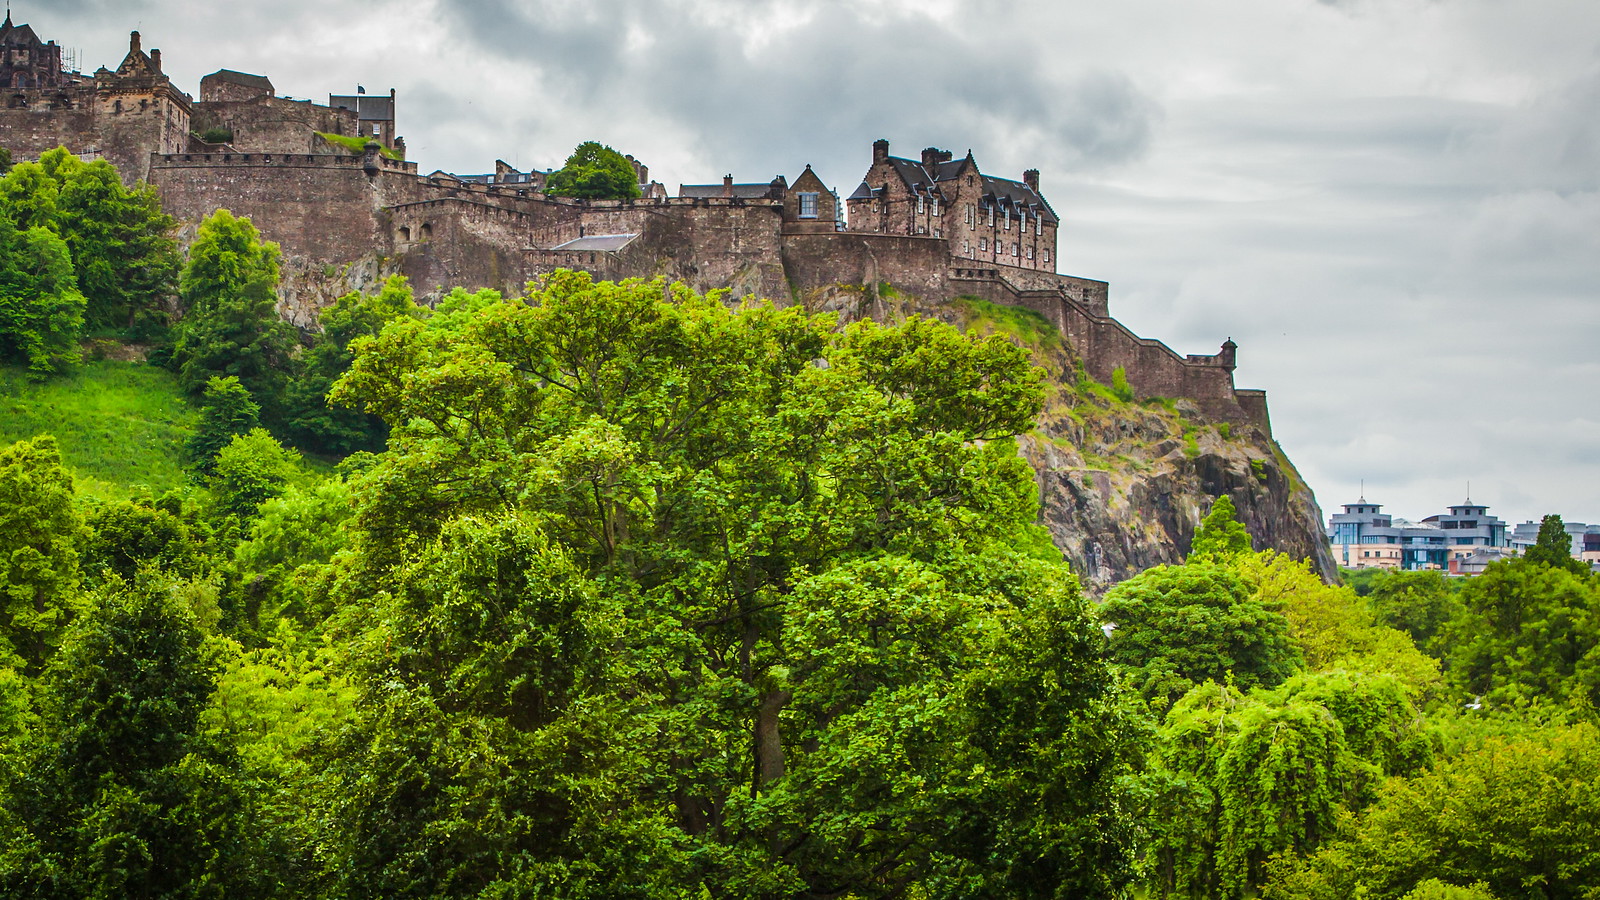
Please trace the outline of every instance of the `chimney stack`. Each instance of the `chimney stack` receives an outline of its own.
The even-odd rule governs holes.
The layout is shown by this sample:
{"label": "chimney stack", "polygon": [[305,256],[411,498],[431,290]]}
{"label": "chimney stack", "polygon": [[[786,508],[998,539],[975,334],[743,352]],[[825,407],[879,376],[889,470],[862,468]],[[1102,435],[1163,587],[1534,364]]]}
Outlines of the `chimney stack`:
{"label": "chimney stack", "polygon": [[153,49],[150,53],[150,57],[152,66],[156,72],[161,73],[161,51],[158,49]]}
{"label": "chimney stack", "polygon": [[874,164],[882,162],[888,158],[889,150],[889,141],[886,139],[879,139],[873,143],[873,155],[872,159]]}
{"label": "chimney stack", "polygon": [[1039,169],[1028,169],[1023,174],[1023,181],[1035,194],[1039,194],[1040,176]]}
{"label": "chimney stack", "polygon": [[723,196],[729,198],[733,197],[733,176],[730,174],[725,175],[723,185]]}
{"label": "chimney stack", "polygon": [[140,33],[136,30],[131,32],[130,37],[130,52],[141,52],[141,42]]}

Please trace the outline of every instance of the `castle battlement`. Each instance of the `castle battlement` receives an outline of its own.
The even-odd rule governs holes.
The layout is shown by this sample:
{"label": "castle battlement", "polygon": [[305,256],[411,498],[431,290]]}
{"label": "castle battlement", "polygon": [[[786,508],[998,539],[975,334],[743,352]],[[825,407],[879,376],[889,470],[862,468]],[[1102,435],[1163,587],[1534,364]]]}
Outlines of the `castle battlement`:
{"label": "castle battlement", "polygon": [[[336,272],[405,273],[425,298],[457,286],[518,293],[527,281],[559,268],[583,269],[603,278],[664,276],[701,289],[794,302],[842,284],[891,286],[930,303],[966,296],[1035,310],[1055,325],[1095,379],[1109,384],[1120,369],[1137,396],[1188,398],[1215,419],[1270,430],[1264,393],[1234,388],[1235,346],[1227,341],[1218,354],[1181,356],[1161,341],[1137,335],[1110,315],[1106,282],[1056,273],[1058,215],[1041,193],[1039,171],[1030,169],[1017,181],[981,173],[975,159],[928,147],[917,160],[889,156],[887,141],[876,141],[862,185],[844,202],[808,167],[791,183],[782,175],[764,182],[682,185],[674,198],[652,181],[639,199],[600,200],[553,197],[542,192],[545,173],[522,173],[499,161],[493,175],[419,174],[416,163],[381,155],[378,144],[403,153],[405,142],[394,133],[395,95],[331,96],[328,107],[276,96],[269,78],[223,69],[204,78],[199,103],[174,88],[162,72],[159,50],[145,54],[134,32],[128,55],[115,71],[100,69],[92,79],[65,75],[16,90],[0,113],[0,143],[24,159],[57,145],[112,161],[128,181],[146,179],[158,189],[166,210],[190,227],[223,206],[248,218],[283,250],[287,275],[280,307],[296,325],[315,327],[319,306],[349,289]],[[363,152],[334,152],[351,137],[366,143]],[[644,164],[632,160],[641,183],[648,177]]]}

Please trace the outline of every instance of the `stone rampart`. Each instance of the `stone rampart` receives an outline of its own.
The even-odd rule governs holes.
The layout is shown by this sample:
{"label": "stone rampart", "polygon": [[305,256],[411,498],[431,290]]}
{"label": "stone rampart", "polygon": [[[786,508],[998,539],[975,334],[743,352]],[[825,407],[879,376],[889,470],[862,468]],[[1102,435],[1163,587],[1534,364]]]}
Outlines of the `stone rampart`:
{"label": "stone rampart", "polygon": [[349,135],[358,134],[358,122],[354,111],[320,106],[308,101],[298,101],[268,96],[236,101],[206,101],[194,105],[191,120],[191,128],[198,133],[214,128],[226,128],[232,132],[231,146],[236,150],[253,153],[300,154],[315,152],[318,142],[315,132]]}

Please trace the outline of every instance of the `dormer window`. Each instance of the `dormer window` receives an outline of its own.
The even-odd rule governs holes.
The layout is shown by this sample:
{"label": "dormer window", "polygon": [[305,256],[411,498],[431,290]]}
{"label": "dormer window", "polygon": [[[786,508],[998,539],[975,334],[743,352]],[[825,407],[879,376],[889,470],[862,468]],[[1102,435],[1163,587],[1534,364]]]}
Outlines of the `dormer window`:
{"label": "dormer window", "polygon": [[941,216],[941,205],[938,196],[931,199],[931,214],[936,217]]}
{"label": "dormer window", "polygon": [[919,194],[916,200],[916,211],[920,216],[924,211],[924,198]]}
{"label": "dormer window", "polygon": [[1004,217],[1004,230],[1010,230],[1011,226],[1011,212],[1009,208],[1007,208]]}

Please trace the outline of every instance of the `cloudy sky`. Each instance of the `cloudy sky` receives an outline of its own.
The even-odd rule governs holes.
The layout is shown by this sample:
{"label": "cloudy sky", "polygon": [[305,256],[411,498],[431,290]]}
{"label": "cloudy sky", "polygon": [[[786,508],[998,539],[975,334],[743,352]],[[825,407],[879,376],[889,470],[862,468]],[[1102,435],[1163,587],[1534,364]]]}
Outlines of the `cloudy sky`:
{"label": "cloudy sky", "polygon": [[322,0],[198,4],[185,0],[14,0],[15,18],[78,53],[82,69],[118,63],[136,27],[181,88],[197,94],[201,75],[222,67],[269,75],[280,94],[325,101],[329,92],[398,90],[400,129],[424,171],[490,172],[497,157],[524,168],[558,166],[578,141],[595,138],[644,160],[660,182],[765,181],[809,165],[845,194],[858,185],[877,137],[906,157],[929,145],[975,154],[984,171],[1014,178],[1034,166],[1063,221],[1058,252],[1065,272],[1110,281],[1113,314],[1182,353],[1210,353],[1230,335],[1240,345],[1239,386],[1268,389],[1276,435],[1330,512],[1364,494],[1396,515],[1419,519],[1471,495],[1512,523],[1556,511],[1570,520],[1600,523],[1600,1],[1590,0],[856,0]]}

